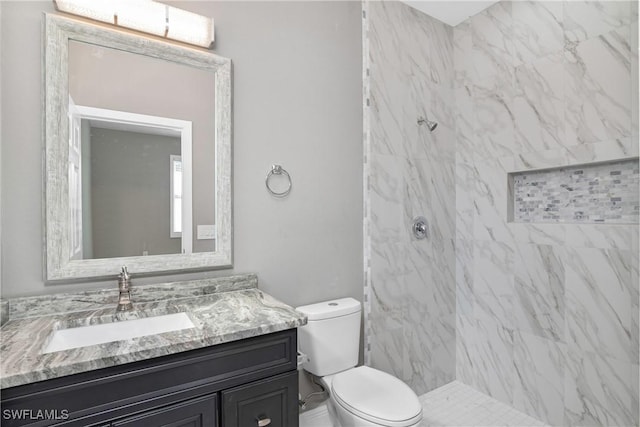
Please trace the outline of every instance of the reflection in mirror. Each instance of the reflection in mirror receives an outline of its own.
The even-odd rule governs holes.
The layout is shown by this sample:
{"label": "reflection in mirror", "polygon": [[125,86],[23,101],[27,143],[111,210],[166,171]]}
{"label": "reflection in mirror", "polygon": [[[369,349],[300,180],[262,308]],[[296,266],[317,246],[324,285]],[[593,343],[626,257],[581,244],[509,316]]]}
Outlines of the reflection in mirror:
{"label": "reflection in mirror", "polygon": [[211,53],[175,45],[47,14],[45,18],[46,39],[45,64],[46,130],[47,280],[101,277],[116,274],[123,262],[139,273],[226,267],[231,266],[230,103],[230,61]]}
{"label": "reflection in mirror", "polygon": [[[175,120],[187,117],[195,126],[193,149],[197,160],[194,164],[190,159],[181,165],[185,174],[192,176],[192,165],[198,181],[191,200],[191,188],[179,190],[190,198],[181,202],[182,212],[175,216],[175,199],[168,195],[171,176],[167,167],[169,160],[167,150],[166,144],[159,138],[155,138],[130,137],[142,133],[134,130],[125,141],[126,134],[107,133],[118,140],[108,145],[101,139],[100,155],[113,161],[89,168],[94,174],[82,173],[82,181],[70,183],[70,190],[80,191],[83,197],[81,221],[72,224],[72,237],[78,233],[84,237],[79,241],[71,237],[72,259],[85,259],[215,251],[215,236],[197,236],[196,243],[192,245],[193,225],[215,228],[215,172],[214,145],[208,136],[214,133],[214,115],[215,79],[213,73],[209,71],[96,45],[69,40],[69,60],[70,126],[74,126],[74,118],[77,114],[76,104],[113,112],[93,119],[104,128],[111,121],[125,125],[130,114],[145,115],[154,114]],[[170,230],[169,223],[178,216],[181,220],[180,230],[186,227],[184,234]],[[127,162],[114,162],[111,156],[119,148],[121,153],[128,153]],[[91,133],[83,132],[81,149],[86,146]],[[127,213],[117,207],[123,205],[136,207]],[[150,127],[150,135],[157,135],[162,128]],[[162,123],[159,119],[149,118],[148,123]],[[93,200],[94,209],[89,209],[87,201]],[[182,185],[191,185],[191,180],[183,180]],[[106,137],[105,132],[98,132],[101,137]],[[70,158],[70,169],[75,168]]]}
{"label": "reflection in mirror", "polygon": [[[71,219],[71,259],[108,258],[126,256],[191,253],[191,151],[191,122],[75,105],[70,98],[70,122],[75,128],[70,134],[69,180]],[[187,169],[183,172],[183,158]],[[79,137],[80,143],[73,141]]]}
{"label": "reflection in mirror", "polygon": [[172,254],[181,253],[181,223],[176,231],[171,229],[170,218],[172,204],[171,171],[171,158],[180,158],[180,139],[175,136],[164,136],[125,130],[101,128],[99,122],[92,125],[90,121],[83,120],[83,131],[82,146],[83,150],[82,165],[82,238],[80,250],[83,259],[144,255]]}

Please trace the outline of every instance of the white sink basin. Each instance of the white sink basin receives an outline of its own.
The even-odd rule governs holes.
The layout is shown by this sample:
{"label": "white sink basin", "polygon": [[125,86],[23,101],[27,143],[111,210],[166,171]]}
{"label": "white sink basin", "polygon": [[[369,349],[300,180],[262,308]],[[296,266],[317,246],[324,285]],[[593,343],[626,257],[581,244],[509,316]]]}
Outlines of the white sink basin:
{"label": "white sink basin", "polygon": [[138,319],[56,330],[52,335],[51,339],[42,353],[49,353],[100,344],[167,332],[176,331],[195,327],[188,315],[183,312],[172,314]]}

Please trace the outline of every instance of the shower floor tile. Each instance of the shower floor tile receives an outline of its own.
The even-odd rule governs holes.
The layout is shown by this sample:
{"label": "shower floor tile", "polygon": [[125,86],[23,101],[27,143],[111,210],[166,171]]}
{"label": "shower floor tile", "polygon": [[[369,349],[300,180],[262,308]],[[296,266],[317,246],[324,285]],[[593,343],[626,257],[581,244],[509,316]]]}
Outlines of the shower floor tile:
{"label": "shower floor tile", "polygon": [[423,407],[423,419],[422,426],[466,426],[517,427],[546,426],[546,424],[519,411],[510,406],[474,389],[458,381],[454,381],[419,397]]}
{"label": "shower floor tile", "polygon": [[[546,424],[484,394],[458,381],[454,381],[419,397],[421,403],[423,407],[423,420],[420,427],[444,426],[451,427],[521,427],[546,426]],[[300,414],[300,427],[332,427],[326,406],[323,405],[313,410]]]}

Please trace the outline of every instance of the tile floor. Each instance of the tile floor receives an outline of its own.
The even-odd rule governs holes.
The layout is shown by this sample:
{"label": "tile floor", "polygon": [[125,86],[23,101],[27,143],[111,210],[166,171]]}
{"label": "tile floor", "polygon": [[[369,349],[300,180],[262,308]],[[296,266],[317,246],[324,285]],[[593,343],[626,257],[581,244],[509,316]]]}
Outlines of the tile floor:
{"label": "tile floor", "polygon": [[326,405],[324,404],[308,411],[302,413],[299,418],[299,427],[332,427]]}
{"label": "tile floor", "polygon": [[[547,426],[543,423],[458,381],[454,381],[419,397],[423,407],[423,420],[420,427],[442,426],[469,427],[483,426],[488,427],[520,427]],[[325,405],[319,407],[300,415],[300,427],[332,427]]]}

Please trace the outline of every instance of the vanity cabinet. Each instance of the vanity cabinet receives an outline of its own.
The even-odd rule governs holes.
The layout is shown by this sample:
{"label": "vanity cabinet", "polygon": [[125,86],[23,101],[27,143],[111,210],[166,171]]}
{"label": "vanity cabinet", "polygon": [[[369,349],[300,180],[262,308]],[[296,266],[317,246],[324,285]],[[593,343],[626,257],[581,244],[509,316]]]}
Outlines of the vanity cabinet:
{"label": "vanity cabinet", "polygon": [[[126,427],[188,427],[243,426],[298,427],[298,391],[296,345],[296,329],[283,331],[212,346],[33,383],[2,390],[2,426]],[[38,410],[57,415],[57,419],[33,419]],[[20,414],[29,416],[4,417],[8,414]]]}
{"label": "vanity cabinet", "polygon": [[[297,391],[297,371],[231,389],[222,392],[222,425],[226,427],[271,426],[298,426]],[[288,404],[295,401],[295,405]]]}

